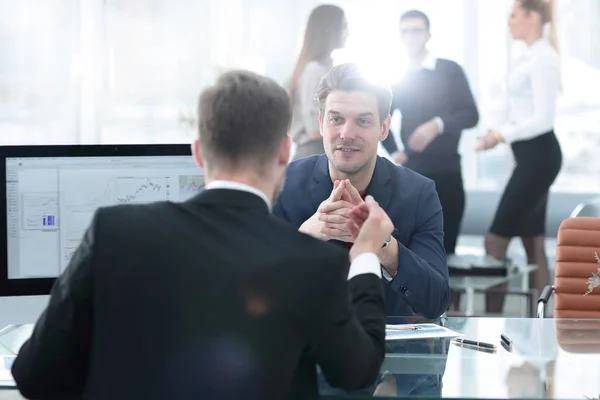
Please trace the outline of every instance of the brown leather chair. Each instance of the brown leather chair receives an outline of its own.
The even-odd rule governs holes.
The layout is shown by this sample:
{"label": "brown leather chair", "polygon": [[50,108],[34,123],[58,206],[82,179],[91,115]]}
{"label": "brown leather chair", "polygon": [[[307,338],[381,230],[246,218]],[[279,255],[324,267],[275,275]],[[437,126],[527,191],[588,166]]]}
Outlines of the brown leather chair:
{"label": "brown leather chair", "polygon": [[565,351],[571,353],[600,353],[600,320],[593,319],[582,321],[583,320],[560,319],[556,321],[556,336],[558,345]]}
{"label": "brown leather chair", "polygon": [[538,300],[538,309],[537,314],[538,318],[543,318],[546,304],[554,292],[554,318],[600,318],[600,288],[597,288],[589,294],[584,296],[588,289],[588,279],[597,272],[600,265],[595,257],[595,253],[600,254],[600,218],[586,217],[579,217],[565,219],[560,225],[557,238],[556,259],[554,279],[554,286],[546,286]]}

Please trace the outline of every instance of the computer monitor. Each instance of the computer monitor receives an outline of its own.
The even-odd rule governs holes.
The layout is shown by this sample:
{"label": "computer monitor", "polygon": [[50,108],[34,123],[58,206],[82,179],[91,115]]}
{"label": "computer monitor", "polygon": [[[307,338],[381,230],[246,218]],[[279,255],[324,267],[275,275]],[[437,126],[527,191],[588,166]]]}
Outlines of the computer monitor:
{"label": "computer monitor", "polygon": [[54,281],[66,268],[74,251],[78,246],[96,210],[100,207],[121,204],[166,201],[180,202],[190,198],[204,187],[204,172],[194,163],[189,145],[153,144],[149,145],[92,145],[14,146],[0,147],[0,168],[4,169],[5,193],[2,197],[4,212],[0,212],[5,227],[0,229],[1,240],[4,244],[0,254],[0,296],[14,296],[48,294]]}

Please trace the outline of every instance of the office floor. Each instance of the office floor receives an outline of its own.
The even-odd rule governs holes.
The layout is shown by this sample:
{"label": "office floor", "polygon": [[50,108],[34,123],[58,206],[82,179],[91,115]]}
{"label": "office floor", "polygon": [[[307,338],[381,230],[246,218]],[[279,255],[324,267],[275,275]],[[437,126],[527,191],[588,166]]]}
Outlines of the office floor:
{"label": "office floor", "polygon": [[[461,235],[458,240],[457,250],[457,254],[474,254],[481,255],[485,254],[483,236],[467,235]],[[519,296],[508,296],[506,299],[503,316],[508,317],[523,317],[523,305],[526,298]],[[514,263],[521,265],[526,263],[526,254],[520,240],[515,239],[509,244],[508,256]],[[546,253],[550,270],[550,276],[553,277],[554,273],[554,268],[556,248],[556,238],[547,238],[546,243]],[[483,294],[475,294],[475,315],[484,315],[484,310],[485,300]],[[546,308],[546,315],[551,317],[552,313],[553,304],[548,304]],[[461,301],[461,309],[464,309],[464,301]],[[518,290],[518,287],[513,288]]]}

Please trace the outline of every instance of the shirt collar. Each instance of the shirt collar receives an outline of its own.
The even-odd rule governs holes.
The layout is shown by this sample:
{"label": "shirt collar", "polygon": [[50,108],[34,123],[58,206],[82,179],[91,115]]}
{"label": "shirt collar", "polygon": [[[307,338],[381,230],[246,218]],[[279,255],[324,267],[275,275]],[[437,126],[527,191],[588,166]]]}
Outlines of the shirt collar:
{"label": "shirt collar", "polygon": [[423,61],[422,60],[421,67],[422,69],[431,70],[431,71],[435,70],[437,63],[437,57],[436,57],[430,52],[428,52],[427,55]]}
{"label": "shirt collar", "polygon": [[270,212],[272,210],[272,206],[266,194],[254,187],[249,185],[237,182],[224,180],[216,180],[206,185],[205,188],[206,190],[215,189],[223,189],[236,190],[248,192],[256,195],[263,199],[267,205]]}
{"label": "shirt collar", "polygon": [[549,41],[545,38],[540,38],[531,44],[527,49],[527,54],[533,54],[549,44]]}

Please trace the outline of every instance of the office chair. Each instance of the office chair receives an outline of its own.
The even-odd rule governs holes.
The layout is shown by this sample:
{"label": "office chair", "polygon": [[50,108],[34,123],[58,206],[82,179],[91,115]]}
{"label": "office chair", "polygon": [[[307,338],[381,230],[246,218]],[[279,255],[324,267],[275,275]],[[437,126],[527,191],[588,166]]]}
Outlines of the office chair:
{"label": "office chair", "polygon": [[571,214],[569,218],[582,217],[600,217],[600,197],[594,198],[588,201],[578,204]]}
{"label": "office chair", "polygon": [[562,320],[556,320],[556,335],[559,346],[565,351],[571,353],[600,353],[600,335],[597,333],[600,332],[600,320],[594,319],[583,321],[577,321],[566,319]]}
{"label": "office chair", "polygon": [[583,296],[588,290],[588,280],[597,272],[600,265],[595,257],[595,253],[600,254],[600,218],[583,217],[565,219],[559,227],[557,239],[554,286],[549,285],[544,288],[538,300],[537,317],[544,318],[545,308],[552,294],[554,294],[554,318],[600,318],[600,288],[596,289],[587,295]]}

